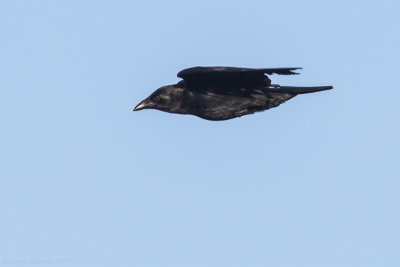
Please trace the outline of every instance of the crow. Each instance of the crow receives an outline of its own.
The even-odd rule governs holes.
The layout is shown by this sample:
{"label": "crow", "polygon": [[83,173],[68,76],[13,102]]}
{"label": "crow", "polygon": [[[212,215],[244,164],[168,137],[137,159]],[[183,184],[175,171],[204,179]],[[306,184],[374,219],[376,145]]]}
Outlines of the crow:
{"label": "crow", "polygon": [[183,79],[176,84],[164,86],[156,90],[148,97],[139,103],[134,109],[134,111],[145,109],[155,109],[171,113],[184,114],[191,114],[207,120],[211,120],[215,121],[226,120],[246,115],[276,107],[299,94],[311,93],[326,90],[332,89],[332,86],[305,87],[283,86],[273,84],[267,75],[277,74],[284,75],[291,75],[300,74],[293,71],[302,68],[258,68],[260,69],[229,67],[194,67],[180,71],[177,76]]}

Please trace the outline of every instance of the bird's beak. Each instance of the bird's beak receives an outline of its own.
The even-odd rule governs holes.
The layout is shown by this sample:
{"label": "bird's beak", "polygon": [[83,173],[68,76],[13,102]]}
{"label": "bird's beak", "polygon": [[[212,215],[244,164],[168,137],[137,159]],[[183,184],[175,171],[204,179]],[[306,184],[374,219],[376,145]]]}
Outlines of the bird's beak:
{"label": "bird's beak", "polygon": [[146,99],[142,101],[132,110],[134,111],[138,111],[143,109],[150,108],[150,104],[152,104]]}

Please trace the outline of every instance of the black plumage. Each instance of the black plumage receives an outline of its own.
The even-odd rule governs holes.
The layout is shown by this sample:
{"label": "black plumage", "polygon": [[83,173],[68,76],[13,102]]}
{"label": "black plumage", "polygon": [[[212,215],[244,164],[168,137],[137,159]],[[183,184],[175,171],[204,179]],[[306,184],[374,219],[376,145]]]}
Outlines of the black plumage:
{"label": "black plumage", "polygon": [[183,79],[176,84],[164,86],[158,89],[134,108],[134,111],[145,109],[156,109],[167,112],[182,114],[191,114],[207,120],[226,120],[260,111],[263,111],[277,106],[299,94],[309,93],[332,89],[332,86],[305,87],[300,87],[273,85],[267,75],[277,74],[286,75],[290,75],[299,74],[293,71],[301,68],[280,68],[258,69],[227,67],[194,67],[180,71],[177,76]]}

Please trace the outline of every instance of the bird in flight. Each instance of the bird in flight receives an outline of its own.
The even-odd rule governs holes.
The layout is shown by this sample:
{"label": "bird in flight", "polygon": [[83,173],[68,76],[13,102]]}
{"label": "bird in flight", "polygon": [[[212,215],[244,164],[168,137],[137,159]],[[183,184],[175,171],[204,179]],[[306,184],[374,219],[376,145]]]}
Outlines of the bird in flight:
{"label": "bird in flight", "polygon": [[226,120],[246,115],[276,107],[299,94],[303,94],[332,89],[332,86],[303,87],[287,86],[282,86],[275,84],[271,84],[271,81],[267,75],[277,74],[284,75],[290,75],[299,74],[293,71],[302,68],[261,68],[257,69],[251,68],[223,67],[195,67],[181,70],[176,76],[183,79],[176,84],[164,86],[156,90],[148,97],[139,103],[134,109],[134,111],[145,109],[155,109],[171,113],[184,114],[191,114],[207,120]]}

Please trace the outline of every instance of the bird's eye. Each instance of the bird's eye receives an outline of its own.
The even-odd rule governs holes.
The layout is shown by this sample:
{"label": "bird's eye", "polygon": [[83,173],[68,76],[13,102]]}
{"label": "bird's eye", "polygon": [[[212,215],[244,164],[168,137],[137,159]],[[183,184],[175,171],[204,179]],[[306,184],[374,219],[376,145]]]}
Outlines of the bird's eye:
{"label": "bird's eye", "polygon": [[160,96],[156,96],[155,99],[156,101],[160,101],[161,99],[161,97]]}

